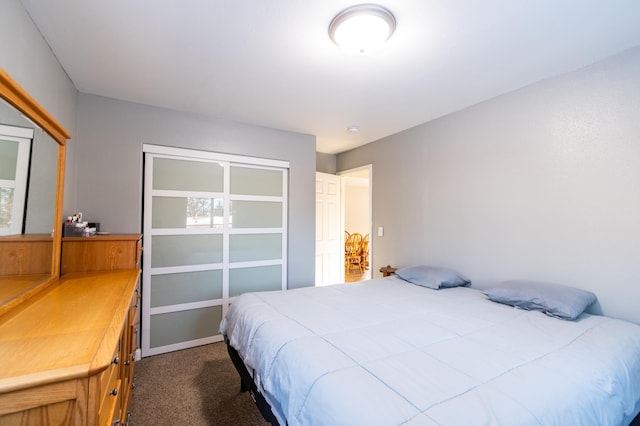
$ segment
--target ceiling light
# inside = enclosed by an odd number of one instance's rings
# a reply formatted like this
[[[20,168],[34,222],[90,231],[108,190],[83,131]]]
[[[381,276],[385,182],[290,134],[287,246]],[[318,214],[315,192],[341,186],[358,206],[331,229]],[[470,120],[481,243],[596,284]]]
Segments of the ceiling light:
[[[353,133],[358,133],[360,129],[360,127],[356,125],[352,125],[347,128],[347,130],[348,132]]]
[[[396,23],[395,18],[391,12],[381,6],[373,4],[362,4],[347,8],[334,17],[329,26],[329,34],[334,43],[346,51],[357,54],[367,54],[373,52],[388,40],[395,31]]]

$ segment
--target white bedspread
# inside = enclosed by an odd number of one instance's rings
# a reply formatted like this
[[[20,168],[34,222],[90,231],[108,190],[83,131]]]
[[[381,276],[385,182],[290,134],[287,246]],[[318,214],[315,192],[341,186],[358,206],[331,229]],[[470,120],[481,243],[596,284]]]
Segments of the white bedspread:
[[[456,288],[436,291],[412,285],[392,276],[359,283],[284,291],[245,294],[234,301],[219,328],[239,353],[282,425],[419,425],[620,425],[638,411],[640,397],[640,325],[585,313],[575,321],[564,321],[536,312],[523,311],[489,301],[480,291],[468,288]]]

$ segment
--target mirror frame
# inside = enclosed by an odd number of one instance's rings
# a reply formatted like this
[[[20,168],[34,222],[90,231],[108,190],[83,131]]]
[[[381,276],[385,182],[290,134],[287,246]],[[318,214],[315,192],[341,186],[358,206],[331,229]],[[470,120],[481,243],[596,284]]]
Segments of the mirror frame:
[[[19,111],[52,137],[58,145],[56,187],[52,250],[50,274],[48,278],[39,282],[31,288],[4,304],[0,305],[0,316],[4,313],[45,289],[57,281],[60,274],[60,262],[62,235],[62,218],[66,151],[67,139],[71,139],[71,134],[23,89],[4,69],[0,68],[0,97]]]

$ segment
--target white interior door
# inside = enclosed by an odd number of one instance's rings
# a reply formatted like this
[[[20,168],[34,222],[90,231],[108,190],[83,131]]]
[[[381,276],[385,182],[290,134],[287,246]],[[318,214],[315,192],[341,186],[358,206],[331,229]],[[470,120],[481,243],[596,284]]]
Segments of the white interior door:
[[[341,185],[339,176],[317,172],[316,177],[316,263],[315,286],[322,286],[344,282],[343,251],[343,242],[341,220],[340,195]]]

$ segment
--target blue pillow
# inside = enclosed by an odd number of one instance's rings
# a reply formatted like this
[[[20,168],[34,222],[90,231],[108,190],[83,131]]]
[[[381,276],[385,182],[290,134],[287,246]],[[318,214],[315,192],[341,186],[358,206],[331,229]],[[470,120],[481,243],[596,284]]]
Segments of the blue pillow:
[[[572,287],[557,284],[522,280],[510,280],[502,283],[498,286],[484,291],[490,300],[528,310],[534,310],[543,312],[547,315],[564,319],[573,320],[579,316],[586,308],[596,301],[596,295],[591,292]]]
[[[471,281],[461,274],[451,269],[440,267],[435,267],[423,265],[401,268],[395,271],[395,274],[402,279],[414,284],[434,289],[446,288],[471,285]]]

